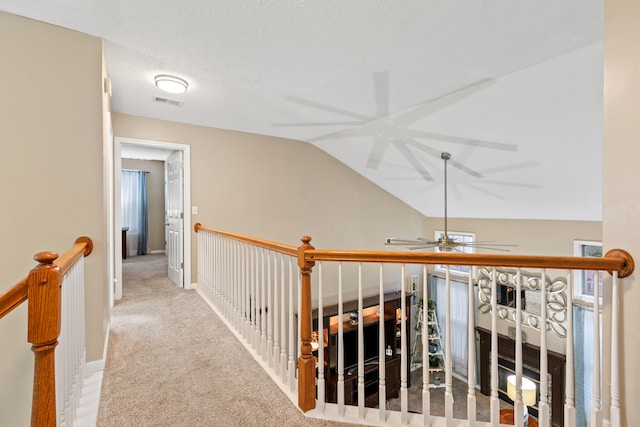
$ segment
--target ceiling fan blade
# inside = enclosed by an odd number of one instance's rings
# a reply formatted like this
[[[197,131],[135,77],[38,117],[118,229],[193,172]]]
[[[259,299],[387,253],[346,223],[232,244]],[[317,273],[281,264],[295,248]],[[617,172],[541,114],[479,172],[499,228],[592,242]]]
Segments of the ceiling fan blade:
[[[539,185],[522,183],[507,182],[503,181],[493,180],[484,180],[483,183],[484,184],[500,185],[516,187],[523,188],[539,188]]]
[[[518,146],[514,144],[509,144],[492,141],[464,137],[460,137],[452,135],[447,135],[425,131],[413,130],[405,130],[410,133],[415,137],[421,139],[433,139],[453,143],[479,147],[499,150],[508,151],[517,151]]]
[[[451,167],[452,166],[469,174],[477,178],[484,178],[484,175],[476,171],[469,168],[458,162],[450,160],[449,163],[450,161]]]
[[[424,249],[434,248],[438,246],[436,245],[424,245],[420,246],[415,246],[408,248],[412,251]]]
[[[376,117],[383,117],[388,116],[389,112],[389,93],[390,89],[389,84],[389,70],[385,71],[374,72],[374,91],[376,106]]]
[[[484,245],[489,244],[492,246],[514,247],[518,247],[520,245],[512,244],[504,244],[488,242],[469,242],[464,244],[467,246],[480,247],[480,245]]]
[[[374,143],[367,163],[367,167],[374,169],[378,168],[386,150],[389,144],[387,140],[380,136],[376,135],[374,138]]]
[[[407,245],[424,244],[425,242],[418,240],[405,239],[401,239],[390,237],[392,238],[386,238],[385,241],[385,245]]]
[[[432,182],[434,181],[433,177],[429,174],[420,161],[411,152],[403,141],[395,141],[391,143],[405,158],[425,180]]]
[[[364,121],[368,121],[374,118],[362,114],[336,107],[307,99],[302,98],[298,98],[294,96],[287,96],[287,101],[295,102],[297,104],[304,105],[308,107],[315,108],[319,110],[323,110],[332,113],[341,114],[341,115]]]
[[[352,137],[361,136],[360,130],[358,126],[349,128],[339,131],[311,138],[304,139],[308,142],[313,142],[327,140],[347,138]]]
[[[406,143],[407,144],[430,155],[434,157],[441,158],[441,152],[433,148],[426,146],[419,142],[415,141],[411,141]],[[479,179],[484,178],[484,175],[461,164],[452,160],[447,160],[451,165]]]
[[[487,86],[494,83],[494,79],[482,79],[439,96],[430,99],[393,118],[395,123],[402,126],[407,126],[427,116],[432,113],[445,107],[456,103],[483,89]]]
[[[334,122],[318,122],[296,123],[273,123],[272,126],[277,127],[301,127],[324,126],[356,126],[360,125],[360,122],[348,121],[338,121]]]
[[[493,247],[475,246],[473,247],[476,248],[477,248],[490,250],[506,252],[511,252],[507,249],[505,249]]]
[[[525,161],[527,162],[522,162],[502,165],[502,164],[494,168],[489,168],[483,170],[487,173],[500,172],[520,169],[525,168],[538,166],[540,162],[534,161]]]

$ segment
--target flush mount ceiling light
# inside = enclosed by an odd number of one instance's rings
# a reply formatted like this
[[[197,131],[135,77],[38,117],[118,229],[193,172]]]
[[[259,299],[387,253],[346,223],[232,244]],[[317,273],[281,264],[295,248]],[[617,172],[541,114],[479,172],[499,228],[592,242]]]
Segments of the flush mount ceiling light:
[[[155,85],[162,90],[171,93],[183,93],[187,91],[188,85],[187,81],[178,77],[170,75],[156,75],[154,79],[155,81]]]

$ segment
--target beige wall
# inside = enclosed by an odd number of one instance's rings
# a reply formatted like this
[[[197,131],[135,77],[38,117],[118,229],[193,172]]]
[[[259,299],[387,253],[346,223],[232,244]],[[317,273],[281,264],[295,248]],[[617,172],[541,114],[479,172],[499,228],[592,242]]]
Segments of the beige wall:
[[[604,65],[604,147],[603,159],[604,187],[603,233],[605,250],[613,248],[625,248],[635,257],[636,274],[625,280],[620,299],[622,332],[619,336],[622,344],[622,355],[620,359],[622,390],[623,425],[636,425],[640,417],[640,405],[636,404],[640,396],[640,364],[637,359],[640,352],[640,337],[637,326],[640,321],[640,282],[638,278],[637,269],[640,264],[640,187],[640,145],[637,140],[640,133],[640,59],[637,42],[640,38],[640,3],[636,0],[609,0],[605,2]],[[611,304],[607,300],[605,309]],[[602,362],[607,366],[608,358]]]
[[[122,159],[122,169],[143,170],[149,172],[147,175],[147,196],[149,217],[148,252],[164,251],[165,247],[165,230],[164,226],[165,214],[164,170],[164,162],[153,160]]]
[[[104,319],[108,306],[105,300],[105,266],[102,176],[102,45],[99,39],[86,35],[0,12],[0,55],[3,65],[0,69],[3,100],[0,104],[0,142],[2,146],[0,192],[3,198],[0,226],[3,243],[0,247],[0,257],[3,261],[0,273],[0,294],[12,286],[34,266],[33,255],[38,251],[51,250],[61,253],[69,249],[77,237],[85,235],[93,239],[95,247],[93,254],[86,260],[88,349],[90,361],[101,357],[104,337]],[[4,426],[20,426],[29,425],[33,355],[26,340],[26,303],[0,321],[0,423]]]
[[[119,114],[113,114],[114,132],[115,136],[188,144],[191,150],[191,204],[199,207],[199,215],[192,215],[192,223],[199,222],[207,226],[298,246],[303,235],[310,235],[313,239],[312,244],[318,248],[334,249],[339,248],[384,250],[384,239],[391,233],[410,236],[423,235],[426,231],[425,217],[322,151],[307,143],[272,137],[161,121]],[[196,282],[195,232],[192,241],[193,265],[191,283]]]
[[[492,241],[496,243],[518,245],[510,249],[510,253],[515,253],[523,255],[573,256],[573,240],[585,240],[602,241],[602,223],[598,221],[562,221],[540,220],[490,219],[448,218],[448,231],[473,232],[477,241]],[[428,232],[430,238],[434,238],[436,230],[443,230],[445,221],[441,218],[430,218]],[[477,253],[502,253],[494,251],[482,249],[478,249]]]

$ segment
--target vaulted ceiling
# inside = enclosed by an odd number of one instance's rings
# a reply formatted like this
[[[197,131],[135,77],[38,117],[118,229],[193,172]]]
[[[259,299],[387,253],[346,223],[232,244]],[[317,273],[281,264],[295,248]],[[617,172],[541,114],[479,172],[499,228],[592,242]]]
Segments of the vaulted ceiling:
[[[106,61],[113,88],[112,107],[115,112],[289,138],[316,145],[427,216],[443,216],[443,150],[452,154],[449,170],[449,217],[601,220],[602,194],[602,54],[603,0],[538,0],[534,2],[506,0],[393,1],[389,0],[214,0],[135,1],[115,0],[0,0],[0,9],[104,38]],[[179,76],[189,81],[189,91],[180,95],[167,95],[154,86],[153,76],[165,73]],[[184,102],[181,107],[154,101],[156,95]]]

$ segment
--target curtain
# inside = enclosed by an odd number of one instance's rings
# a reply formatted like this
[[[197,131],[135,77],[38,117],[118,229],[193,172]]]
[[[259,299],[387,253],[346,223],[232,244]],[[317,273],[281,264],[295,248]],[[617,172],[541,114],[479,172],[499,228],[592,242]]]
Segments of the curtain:
[[[593,327],[594,314],[592,308],[580,306],[573,306],[574,326],[574,337],[575,391],[576,425],[581,426],[590,426],[590,413],[592,402],[593,362],[593,338],[594,340]]]
[[[122,226],[129,228],[127,232],[127,246],[129,250],[136,248],[136,255],[143,255],[147,253],[148,228],[148,212],[147,199],[146,172],[138,170],[122,170],[122,183],[121,187],[122,195]]]
[[[451,303],[450,312],[451,340],[451,356],[452,370],[466,378],[467,378],[468,369],[468,288],[466,283],[450,280],[450,299]],[[436,285],[431,287],[432,298],[437,302],[436,313],[441,334],[443,347],[446,339],[446,332],[445,328],[446,320],[446,282],[444,278],[433,276],[435,280],[431,283]]]

